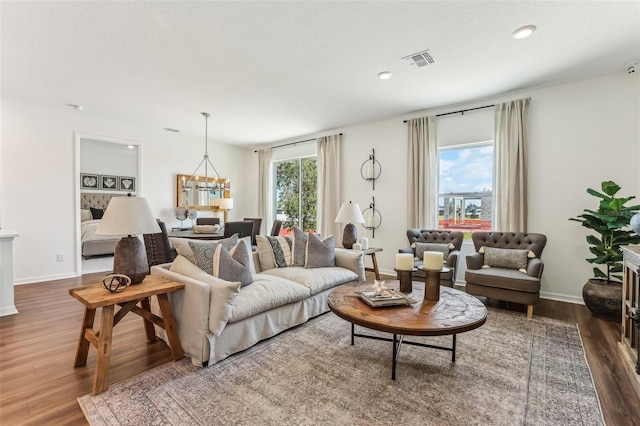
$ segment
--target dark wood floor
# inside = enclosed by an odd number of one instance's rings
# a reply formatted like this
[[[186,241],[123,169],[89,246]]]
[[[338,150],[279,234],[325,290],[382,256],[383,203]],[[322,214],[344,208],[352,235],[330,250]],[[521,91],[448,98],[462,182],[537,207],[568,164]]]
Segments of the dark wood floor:
[[[83,305],[68,295],[68,289],[96,281],[103,274],[92,274],[83,277],[15,287],[16,304],[19,314],[0,318],[0,425],[87,425],[76,398],[91,391],[95,362],[95,349],[91,347],[87,367],[72,368],[83,315]],[[584,306],[543,300],[533,314],[578,323],[589,363],[600,399],[606,423],[610,425],[640,425],[640,399],[635,392],[630,376],[619,355],[617,344],[620,332],[618,324],[593,318]],[[109,383],[117,382],[172,360],[170,350],[163,342],[147,343],[140,318],[129,314],[115,327]],[[513,310],[524,312],[524,306],[509,306]],[[504,304],[496,305],[491,306],[506,308]]]

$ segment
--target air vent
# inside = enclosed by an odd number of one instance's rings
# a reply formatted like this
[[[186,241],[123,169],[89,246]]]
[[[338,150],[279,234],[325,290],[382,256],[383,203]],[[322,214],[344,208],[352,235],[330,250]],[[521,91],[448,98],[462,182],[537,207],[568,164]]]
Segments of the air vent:
[[[420,52],[412,54],[402,58],[403,60],[408,61],[409,65],[414,66],[419,68],[434,64],[435,60],[429,48],[427,50]]]

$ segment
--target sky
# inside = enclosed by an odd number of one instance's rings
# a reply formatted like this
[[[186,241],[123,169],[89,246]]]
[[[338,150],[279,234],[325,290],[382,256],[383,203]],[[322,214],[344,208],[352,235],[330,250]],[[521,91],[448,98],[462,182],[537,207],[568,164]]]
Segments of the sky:
[[[462,192],[468,192],[491,191],[493,187],[493,145],[480,146],[454,149],[444,149],[439,151],[440,158],[439,165],[439,171],[440,175],[439,184],[439,193]]]

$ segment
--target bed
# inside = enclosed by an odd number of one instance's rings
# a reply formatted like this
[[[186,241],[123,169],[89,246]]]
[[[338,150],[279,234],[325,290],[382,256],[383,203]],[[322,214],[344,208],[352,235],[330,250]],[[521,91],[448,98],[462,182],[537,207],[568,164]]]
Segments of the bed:
[[[101,193],[83,192],[81,195],[81,234],[82,256],[86,258],[93,256],[106,255],[113,254],[116,245],[122,236],[97,236],[95,233],[100,221],[102,214],[106,208],[111,198],[115,196],[123,196],[127,194],[117,194]]]

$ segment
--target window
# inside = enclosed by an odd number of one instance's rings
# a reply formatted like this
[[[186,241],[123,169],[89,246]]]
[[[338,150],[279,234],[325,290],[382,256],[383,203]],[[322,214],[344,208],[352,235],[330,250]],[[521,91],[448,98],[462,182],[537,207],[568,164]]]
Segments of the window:
[[[290,235],[293,228],[298,228],[307,232],[311,231],[315,232],[317,224],[317,194],[316,190],[317,184],[317,175],[316,156],[310,156],[274,162],[275,184],[274,192],[276,213],[276,218],[283,221],[281,235]]]
[[[479,230],[492,231],[493,203],[493,142],[485,142],[438,149],[438,162],[439,166],[438,181],[438,229],[460,230],[465,233],[465,239],[471,239],[471,232]]]

